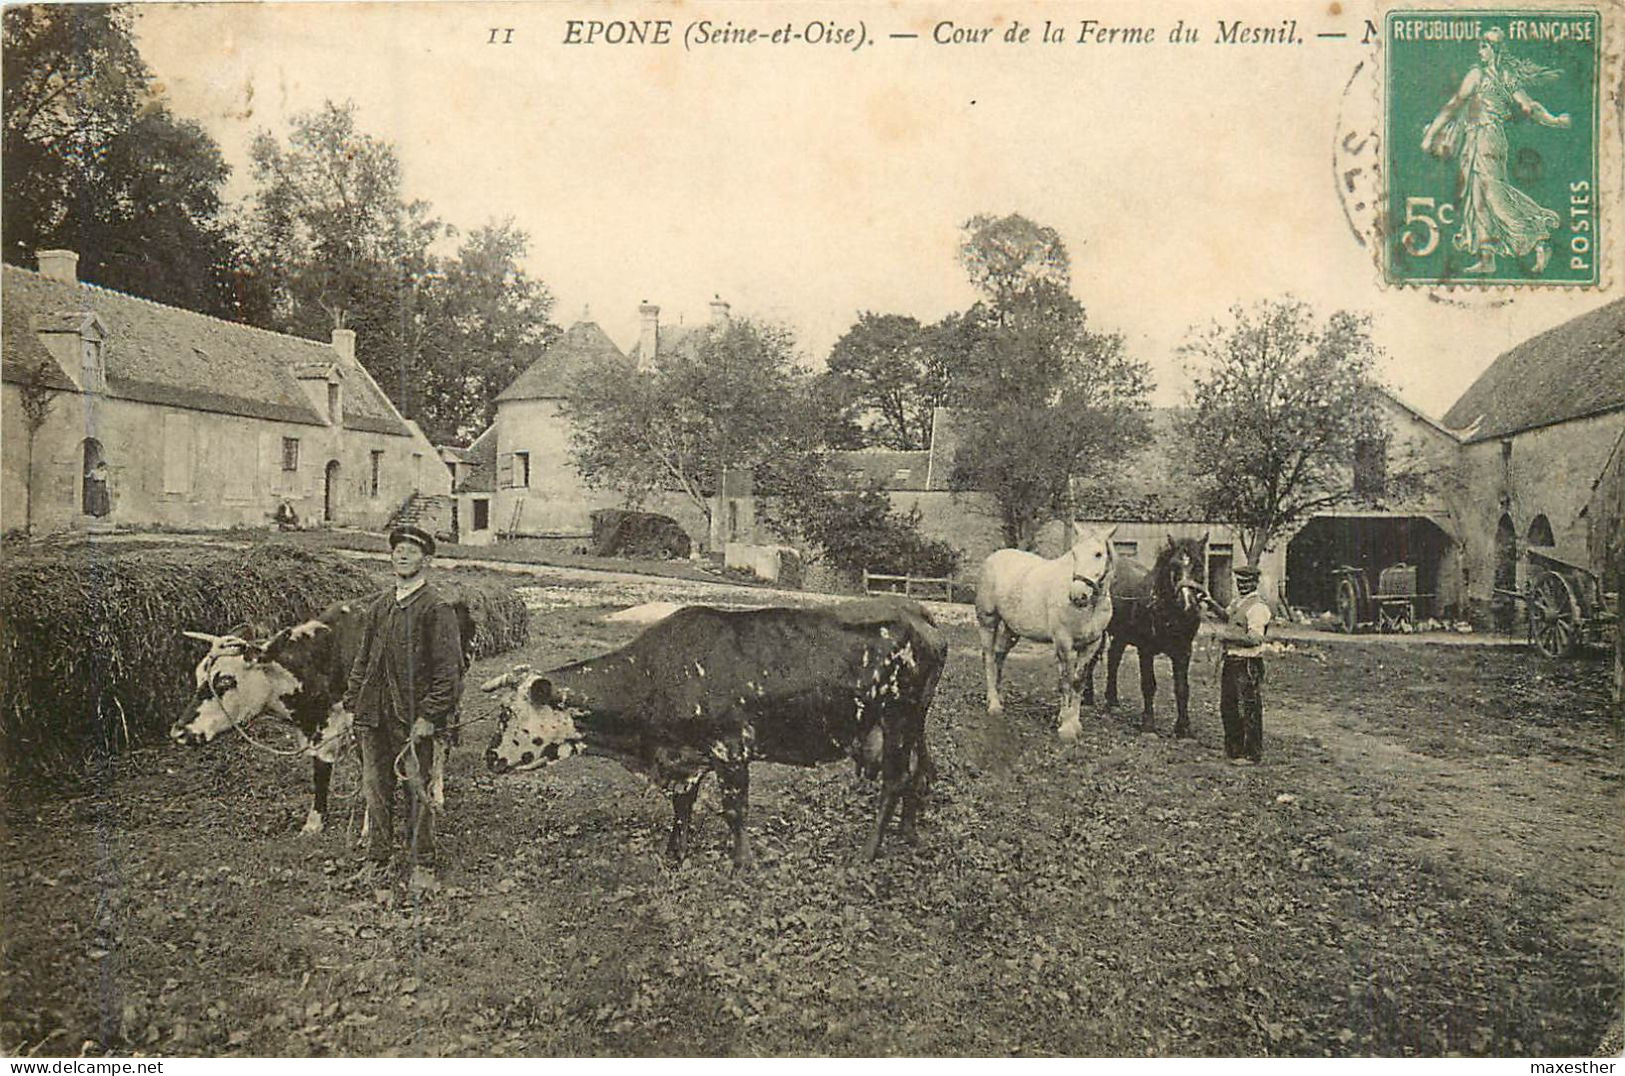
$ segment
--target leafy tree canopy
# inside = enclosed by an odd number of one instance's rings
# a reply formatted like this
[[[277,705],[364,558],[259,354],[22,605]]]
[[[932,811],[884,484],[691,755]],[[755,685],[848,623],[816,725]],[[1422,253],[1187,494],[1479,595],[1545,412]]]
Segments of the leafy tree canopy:
[[[987,296],[963,315],[944,322],[935,333],[937,353],[946,370],[958,439],[949,481],[957,488],[990,491],[996,502],[1007,543],[1026,546],[1045,519],[1071,516],[1073,483],[1098,478],[1118,459],[1148,440],[1147,399],[1150,389],[1149,367],[1127,355],[1120,336],[1091,332],[1082,304],[1067,291],[1068,255],[1055,231],[1013,215],[1002,218],[979,216],[967,222],[961,256],[974,284]]]
[[[241,254],[222,205],[221,192],[229,172],[217,146],[196,123],[176,118],[153,90],[151,74],[132,41],[130,9],[120,5],[13,5],[4,10],[4,190],[0,218],[5,261],[27,265],[38,249],[67,248],[80,254],[80,278],[117,290],[227,318],[251,315],[252,307],[240,288]]]
[[[808,406],[808,373],[797,360],[793,338],[785,328],[736,318],[724,324],[696,330],[644,371],[615,366],[590,368],[580,372],[565,410],[574,428],[572,453],[588,486],[618,490],[635,507],[657,490],[673,490],[687,497],[710,518],[711,500],[727,472],[758,472],[782,482],[798,468],[784,461],[803,459],[816,448],[814,409]]]
[[[947,390],[947,373],[934,342],[934,332],[910,316],[864,312],[833,347],[827,363],[834,396],[864,429],[863,443],[905,450],[923,449],[929,445],[933,410],[944,402]]]
[[[436,244],[457,234],[434,217],[428,203],[404,198],[400,162],[395,148],[360,129],[354,104],[327,102],[321,109],[296,116],[286,145],[262,131],[251,149],[257,186],[250,208],[249,242],[274,329],[324,339],[334,327],[356,330],[358,358],[406,415],[418,420],[431,440],[468,440],[494,417],[494,396],[538,356],[559,330],[549,321],[553,300],[545,285],[527,275],[520,264],[528,252],[528,236],[509,221],[491,223],[470,233],[450,259],[436,253]]]
[[[1370,318],[1339,311],[1321,320],[1307,304],[1290,297],[1232,309],[1226,319],[1194,330],[1182,350],[1190,368],[1192,407],[1181,423],[1194,474],[1204,477],[1196,489],[1210,517],[1237,526],[1250,563],[1254,564],[1287,530],[1316,511],[1334,506],[1353,496],[1352,464],[1357,441],[1384,438],[1373,373],[1379,353],[1370,336]],[[1423,482],[1426,475],[1395,473],[1393,480]]]

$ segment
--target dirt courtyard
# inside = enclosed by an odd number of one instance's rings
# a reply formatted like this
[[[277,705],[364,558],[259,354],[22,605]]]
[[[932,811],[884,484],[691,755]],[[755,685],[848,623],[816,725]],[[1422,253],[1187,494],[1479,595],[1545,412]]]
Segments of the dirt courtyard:
[[[1264,766],[1223,766],[1211,650],[1202,645],[1192,669],[1194,740],[1173,740],[1171,676],[1159,662],[1158,734],[1138,733],[1138,683],[1129,660],[1124,711],[1085,714],[1084,735],[1067,745],[1054,735],[1054,662],[1037,644],[1022,644],[1008,662],[1005,718],[987,717],[974,630],[955,618],[949,664],[928,723],[940,775],[926,803],[918,844],[890,843],[876,864],[855,861],[875,798],[846,768],[752,767],[751,829],[760,864],[748,875],[731,871],[712,782],[696,810],[696,852],[675,869],[661,858],[671,808],[663,796],[608,761],[578,759],[532,775],[489,777],[480,759],[491,725],[475,725],[452,757],[444,831],[444,889],[421,899],[399,886],[383,900],[353,889],[355,800],[340,798],[328,833],[300,838],[310,776],[304,764],[264,757],[235,737],[202,749],[146,749],[106,769],[84,796],[9,807],[3,832],[0,1047],[6,1054],[380,1055],[1588,1055],[1621,1008],[1621,745],[1600,658],[1554,663],[1521,649],[1298,641],[1268,663]],[[605,615],[661,593],[562,578],[537,591],[530,648],[474,667],[464,717],[490,710],[475,684],[516,660],[546,667],[618,646],[640,630]],[[334,777],[341,797],[359,781],[351,760]]]

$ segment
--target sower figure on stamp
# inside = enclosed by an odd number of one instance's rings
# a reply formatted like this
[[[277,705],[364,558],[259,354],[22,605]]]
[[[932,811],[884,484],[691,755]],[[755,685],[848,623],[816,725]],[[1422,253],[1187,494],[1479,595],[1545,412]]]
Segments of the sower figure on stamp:
[[[459,623],[451,602],[425,576],[436,546],[432,537],[414,526],[396,528],[389,537],[395,583],[375,596],[364,618],[362,643],[349,676],[345,704],[352,711],[362,756],[364,794],[371,825],[364,876],[370,879],[389,864],[393,847],[394,802],[398,775],[406,778],[407,838],[414,888],[432,888],[435,884],[435,811],[425,782],[439,748],[434,736],[448,725],[460,698],[462,670]]]
[[[1505,126],[1520,113],[1542,126],[1567,129],[1573,125],[1569,114],[1554,115],[1527,93],[1526,86],[1557,78],[1560,73],[1510,55],[1505,48],[1505,33],[1492,26],[1478,43],[1479,64],[1468,71],[1457,91],[1423,130],[1422,151],[1442,157],[1457,156],[1459,171],[1460,224],[1452,245],[1478,258],[1462,272],[1482,275],[1495,272],[1497,254],[1519,259],[1534,251],[1533,275],[1543,274],[1551,254],[1550,238],[1561,222],[1557,212],[1540,205],[1508,180],[1509,147]]]
[[[1217,630],[1221,647],[1221,682],[1220,707],[1224,731],[1226,756],[1236,765],[1250,765],[1260,761],[1262,752],[1262,694],[1265,634],[1272,616],[1269,605],[1259,590],[1260,571],[1255,566],[1243,565],[1233,570],[1237,596],[1224,611],[1224,620]]]

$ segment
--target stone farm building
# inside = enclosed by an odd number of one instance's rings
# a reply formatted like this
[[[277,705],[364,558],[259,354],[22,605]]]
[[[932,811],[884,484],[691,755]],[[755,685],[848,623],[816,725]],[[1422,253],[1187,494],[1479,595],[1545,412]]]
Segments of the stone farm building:
[[[284,505],[305,525],[326,524],[378,529],[415,493],[449,493],[451,476],[419,429],[400,414],[355,357],[355,333],[336,329],[330,342],[313,341],[232,323],[79,282],[73,252],[40,252],[40,271],[4,266],[3,348],[0,352],[0,479],[0,525],[7,531],[29,526],[37,533],[130,526],[208,529],[267,525]],[[29,423],[25,400],[47,404],[38,427]]]
[[[1441,420],[1427,416],[1390,391],[1377,397],[1387,434],[1359,446],[1347,474],[1356,496],[1343,506],[1314,515],[1262,557],[1262,567],[1289,605],[1313,612],[1335,609],[1338,568],[1363,568],[1374,590],[1382,570],[1399,564],[1413,568],[1426,613],[1488,621],[1506,610],[1495,594],[1521,585],[1525,551],[1534,546],[1586,565],[1586,505],[1625,424],[1625,300],[1602,307],[1527,341],[1496,359]],[[581,539],[588,535],[592,510],[620,505],[615,492],[588,490],[569,457],[570,428],[561,411],[575,371],[589,362],[644,369],[661,353],[686,346],[729,316],[727,304],[717,301],[709,322],[691,327],[661,325],[658,306],[643,304],[639,342],[625,354],[590,319],[578,322],[499,396],[496,423],[472,445],[445,460],[455,476],[459,529],[466,542],[503,534]],[[1209,575],[1217,597],[1228,595],[1230,568],[1244,555],[1238,535],[1226,524],[1206,519],[1181,482],[1175,413],[1152,412],[1153,443],[1115,468],[1113,482],[1077,485],[1075,495],[1081,520],[1115,526],[1118,553],[1149,562],[1166,536],[1209,536]],[[878,482],[899,512],[920,511],[923,532],[962,550],[961,577],[973,578],[984,555],[1003,544],[993,499],[987,492],[951,490],[949,480],[956,440],[952,412],[938,410],[928,449],[909,452],[869,450],[833,454],[838,483],[854,490]],[[675,494],[646,506],[677,518],[701,547],[720,553],[730,544],[768,546],[778,539],[756,522],[756,501],[746,484],[731,485],[713,507],[712,520]],[[1426,474],[1426,489],[1407,493],[1391,479],[1400,472]]]
[[[1261,566],[1290,606],[1314,612],[1335,609],[1338,567],[1363,568],[1374,589],[1381,570],[1400,564],[1416,569],[1416,592],[1429,596],[1424,612],[1509,624],[1517,609],[1496,593],[1521,588],[1530,547],[1600,572],[1611,566],[1608,552],[1622,540],[1597,534],[1619,524],[1599,491],[1618,483],[1618,447],[1625,430],[1625,303],[1622,299],[1530,339],[1497,358],[1439,421],[1385,390],[1377,397],[1387,436],[1359,445],[1348,475],[1356,496],[1339,509],[1319,512],[1262,557]],[[1116,481],[1075,488],[1080,520],[1118,526],[1114,538],[1118,553],[1148,561],[1167,535],[1209,537],[1209,575],[1218,598],[1229,592],[1229,568],[1243,555],[1238,535],[1191,503],[1180,482],[1174,412],[1152,412],[1153,443],[1118,467]],[[948,489],[954,446],[952,414],[937,413],[930,449],[918,452],[866,451],[837,454],[852,487],[878,480],[900,511],[920,510],[923,532],[964,550],[962,573],[972,577],[983,556],[1002,542],[989,494]],[[1425,489],[1400,494],[1389,478],[1401,470],[1426,475]]]
[[[489,496],[492,523],[499,535],[580,540],[590,535],[592,511],[623,506],[623,498],[613,490],[593,490],[585,484],[570,455],[571,425],[562,412],[574,378],[588,366],[648,369],[659,355],[696,344],[700,335],[729,320],[729,304],[718,299],[711,304],[711,321],[693,326],[660,324],[660,307],[650,303],[640,304],[640,337],[629,353],[622,352],[596,322],[584,318],[571,326],[544,354],[498,395],[495,423],[467,450],[473,457],[467,480],[456,490],[460,529],[466,534],[479,498]],[[709,532],[705,514],[680,494],[654,496],[644,507],[674,517],[699,544],[718,549],[728,535]],[[736,508],[732,514],[736,533],[745,528]],[[730,512],[718,512],[718,527],[726,525]]]
[[[1495,589],[1513,590],[1522,584],[1526,550],[1532,548],[1597,571],[1607,566],[1588,551],[1588,526],[1593,524],[1587,506],[1625,427],[1625,300],[1618,300],[1534,337],[1500,356],[1445,414],[1444,424],[1461,431],[1463,483],[1471,494],[1464,498],[1458,522],[1466,589],[1475,609],[1493,606],[1504,623],[1515,611],[1494,599]]]

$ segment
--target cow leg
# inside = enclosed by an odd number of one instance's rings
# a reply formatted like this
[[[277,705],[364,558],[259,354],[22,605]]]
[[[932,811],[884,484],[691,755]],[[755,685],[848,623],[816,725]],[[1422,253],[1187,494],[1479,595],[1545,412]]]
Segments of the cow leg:
[[[1155,674],[1155,651],[1149,647],[1136,647],[1139,659],[1141,688],[1143,701],[1141,727],[1144,732],[1154,729],[1154,701],[1157,688]]]
[[[323,831],[328,812],[329,794],[333,764],[319,757],[313,757],[313,803],[301,831],[305,835],[317,834]]]
[[[864,857],[871,861],[877,858],[885,829],[912,779],[916,764],[912,745],[897,743],[897,737],[888,735],[884,751],[882,789],[875,825],[865,845]],[[905,814],[910,809],[905,806]]]
[[[1120,663],[1129,644],[1127,638],[1114,634],[1110,638],[1107,648],[1107,666],[1105,694],[1106,698],[1106,707],[1111,710],[1117,709],[1120,705],[1118,686],[1118,678]]]
[[[731,831],[733,844],[732,855],[736,870],[747,870],[753,866],[753,858],[746,830],[748,811],[748,792],[749,788],[748,763],[740,761],[719,766],[717,771],[722,787],[722,811]]]
[[[1191,737],[1188,708],[1189,696],[1189,681],[1188,676],[1191,653],[1189,649],[1172,651],[1170,657],[1173,673],[1177,715],[1174,733],[1176,737]]]
[[[674,816],[667,847],[667,855],[674,863],[681,862],[686,855],[691,831],[692,813],[704,775],[701,771],[671,793]]]

